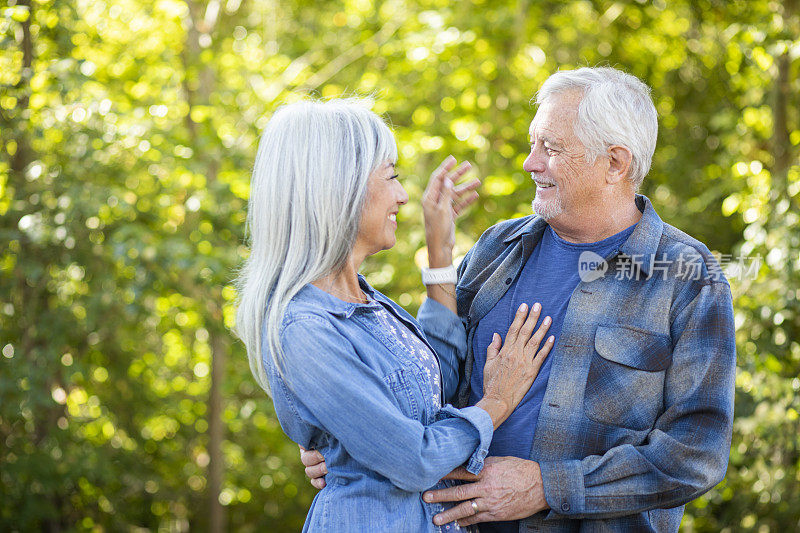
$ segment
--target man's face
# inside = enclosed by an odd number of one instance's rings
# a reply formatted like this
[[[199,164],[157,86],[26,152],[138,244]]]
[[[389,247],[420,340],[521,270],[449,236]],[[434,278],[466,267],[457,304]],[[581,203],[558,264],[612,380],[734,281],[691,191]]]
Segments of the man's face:
[[[535,198],[532,205],[535,212],[552,223],[568,217],[580,216],[593,208],[598,198],[598,189],[603,184],[604,172],[602,166],[605,158],[600,157],[590,165],[585,159],[586,150],[574,133],[574,125],[581,96],[579,92],[573,91],[553,96],[540,106],[530,126],[529,133],[531,150],[523,165],[523,169],[531,174],[537,186]]]

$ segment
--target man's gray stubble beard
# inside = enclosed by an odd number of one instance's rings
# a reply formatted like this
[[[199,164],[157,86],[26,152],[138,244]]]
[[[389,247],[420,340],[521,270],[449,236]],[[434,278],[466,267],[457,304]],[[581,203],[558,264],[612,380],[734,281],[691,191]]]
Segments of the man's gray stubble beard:
[[[538,210],[537,207],[537,198],[534,198],[531,205],[534,212],[545,220],[548,220],[560,214],[563,210],[563,205],[562,207],[560,196],[556,193],[556,197],[550,201],[538,200]]]

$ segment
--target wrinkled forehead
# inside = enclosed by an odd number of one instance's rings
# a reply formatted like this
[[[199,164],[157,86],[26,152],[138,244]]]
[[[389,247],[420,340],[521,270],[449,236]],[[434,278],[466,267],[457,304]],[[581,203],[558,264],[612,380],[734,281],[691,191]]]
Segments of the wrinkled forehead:
[[[547,133],[550,135],[556,135],[560,137],[569,136],[573,131],[574,123],[577,117],[578,105],[580,101],[580,95],[573,93],[565,93],[563,94],[555,95],[541,103],[534,116],[529,126],[528,132],[530,137]]]

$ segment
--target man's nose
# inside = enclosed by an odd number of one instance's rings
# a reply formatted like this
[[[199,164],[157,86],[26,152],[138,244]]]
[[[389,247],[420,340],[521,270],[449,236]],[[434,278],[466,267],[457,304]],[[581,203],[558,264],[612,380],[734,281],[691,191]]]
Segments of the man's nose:
[[[530,173],[539,172],[543,172],[545,169],[544,160],[540,157],[532,150],[528,156],[525,160],[523,164],[523,170]]]

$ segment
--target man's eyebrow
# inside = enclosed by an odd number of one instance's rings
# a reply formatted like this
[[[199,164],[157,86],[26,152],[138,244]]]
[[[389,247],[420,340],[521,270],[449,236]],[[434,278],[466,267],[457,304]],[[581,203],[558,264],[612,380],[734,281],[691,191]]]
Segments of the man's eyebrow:
[[[537,136],[543,141],[541,142],[546,143],[554,147],[561,147],[561,144],[545,134],[541,134]],[[529,142],[533,143],[533,140],[535,136],[533,131],[529,131]]]

